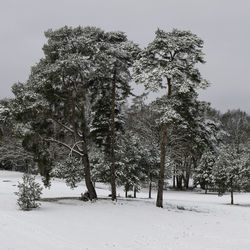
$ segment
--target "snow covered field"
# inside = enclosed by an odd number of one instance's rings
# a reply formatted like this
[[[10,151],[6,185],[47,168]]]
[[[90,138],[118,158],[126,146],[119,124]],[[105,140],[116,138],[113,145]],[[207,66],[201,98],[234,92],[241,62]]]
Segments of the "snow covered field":
[[[229,206],[230,199],[228,195],[221,197],[210,194],[206,195],[194,192],[179,192],[169,191],[165,192],[164,209],[156,208],[154,199],[145,199],[147,195],[146,191],[138,194],[138,199],[125,200],[121,199],[116,202],[101,199],[94,203],[87,202],[71,199],[60,200],[52,202],[42,202],[41,208],[26,212],[20,211],[16,205],[16,197],[13,193],[17,190],[16,184],[23,174],[15,172],[0,171],[0,249],[27,250],[50,250],[61,249],[78,250],[82,249],[97,250],[108,249],[131,250],[208,250],[250,250],[250,194],[235,194],[235,202],[240,205]],[[43,191],[43,197],[77,197],[86,189],[82,186],[74,190],[69,189],[62,181],[53,181],[51,189]],[[100,197],[106,197],[110,192],[101,185],[97,185],[97,192]],[[123,196],[122,188],[118,192]]]

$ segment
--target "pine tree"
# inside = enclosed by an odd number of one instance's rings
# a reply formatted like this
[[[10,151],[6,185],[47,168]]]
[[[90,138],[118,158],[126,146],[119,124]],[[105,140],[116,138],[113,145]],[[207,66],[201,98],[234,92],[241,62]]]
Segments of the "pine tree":
[[[83,180],[84,176],[84,172],[82,168],[82,164],[81,159],[71,156],[70,156],[65,159],[65,160],[58,162],[52,171],[52,176],[55,177],[65,179],[67,185],[71,187],[72,189],[78,186],[76,185],[81,182]]]
[[[119,136],[119,141],[117,152],[118,161],[117,162],[117,178],[119,184],[124,186],[125,194],[126,198],[129,191],[134,190],[134,197],[136,197],[136,192],[140,191],[142,181],[145,177],[143,169],[140,164],[142,157],[143,147],[140,142],[138,137],[129,131],[127,131],[123,136]]]
[[[105,37],[104,31],[94,27],[80,28],[82,27],[72,28],[64,27],[54,31],[50,30],[45,33],[48,41],[43,48],[45,56],[32,70],[30,77],[26,84],[18,84],[14,85],[13,90],[15,97],[14,109],[17,116],[21,119],[25,119],[26,124],[28,123],[30,127],[30,131],[41,140],[49,144],[56,144],[62,146],[75,156],[81,158],[84,170],[85,182],[90,195],[90,199],[97,198],[96,192],[91,179],[91,167],[89,161],[88,151],[89,143],[88,137],[89,133],[89,122],[87,119],[87,115],[89,83],[94,79],[101,66],[100,61],[96,60],[96,55],[100,48]],[[61,135],[53,133],[55,126],[60,129]]]
[[[143,83],[146,88],[156,91],[166,86],[168,90],[164,100],[159,107],[163,112],[160,122],[162,125],[161,150],[160,175],[158,185],[158,190],[156,206],[159,207],[163,207],[163,196],[164,174],[164,170],[166,154],[166,148],[167,126],[174,119],[178,119],[178,116],[173,108],[174,98],[171,97],[178,93],[187,93],[198,87],[207,87],[207,82],[201,78],[199,70],[194,66],[199,62],[204,63],[203,55],[202,51],[203,41],[195,35],[188,31],[180,31],[175,29],[171,32],[165,32],[158,29],[154,41],[149,44],[139,55],[134,67],[134,81]]]
[[[175,97],[177,101],[173,107],[180,118],[172,121],[168,128],[167,146],[170,157],[174,163],[173,170],[173,184],[177,184],[177,189],[182,189],[184,183],[184,188],[189,189],[189,181],[193,171],[196,169],[202,155],[205,151],[214,150],[218,144],[220,139],[221,129],[220,123],[216,118],[212,118],[207,114],[211,108],[208,103],[199,101],[195,92],[191,92],[187,93],[180,93]]]
[[[29,174],[24,174],[22,180],[23,178],[23,182],[22,183],[18,182],[18,187],[19,191],[16,194],[18,197],[17,203],[21,210],[30,210],[34,208],[36,208],[40,206],[40,203],[36,202],[40,199],[40,195],[42,194],[42,188],[39,184],[35,182],[35,177]]]
[[[229,110],[229,111],[225,113],[221,116],[221,120],[223,128],[226,132],[225,137],[224,135],[223,140],[227,143],[232,145],[237,148],[238,152],[239,150],[240,145],[245,144],[249,142],[250,128],[250,117],[244,112],[240,110]]]
[[[90,85],[92,108],[93,121],[92,123],[91,132],[95,140],[104,150],[106,161],[110,161],[110,179],[112,196],[112,200],[116,200],[116,175],[115,166],[116,159],[115,155],[116,133],[122,130],[123,119],[121,111],[123,105],[126,99],[131,93],[131,88],[129,84],[131,78],[130,69],[139,50],[137,45],[127,39],[126,35],[122,32],[107,32],[99,52],[96,54],[96,58],[102,65],[96,75],[95,79],[92,80]]]
[[[126,110],[126,115],[125,126],[131,133],[137,137],[141,145],[139,167],[143,172],[144,178],[143,182],[148,182],[149,194],[149,198],[153,197],[152,196],[152,187],[157,179],[159,171],[160,156],[159,152],[160,138],[160,125],[156,122],[159,118],[158,113],[153,110],[151,105],[146,105],[145,100],[147,96],[147,93],[145,93],[140,96],[133,97],[133,102],[130,108]]]
[[[16,123],[11,112],[11,99],[5,99],[0,101],[0,168],[9,170],[22,171],[27,171],[35,165],[33,159],[32,155],[23,148],[21,138],[18,137],[16,133]],[[35,171],[35,169],[32,170]]]
[[[213,169],[213,176],[214,182],[218,190],[219,194],[223,194],[228,191],[230,192],[231,196],[231,204],[234,204],[234,196],[233,198],[234,191],[245,191],[249,183],[250,171],[249,150],[241,146],[239,152],[237,148],[227,145],[222,145],[219,150],[217,160]]]
[[[201,187],[201,188],[205,189],[205,193],[207,193],[209,187],[212,187],[214,184],[213,171],[216,160],[216,152],[211,151],[208,151],[204,152],[201,158],[197,167],[194,172],[194,182],[197,186],[198,183]]]

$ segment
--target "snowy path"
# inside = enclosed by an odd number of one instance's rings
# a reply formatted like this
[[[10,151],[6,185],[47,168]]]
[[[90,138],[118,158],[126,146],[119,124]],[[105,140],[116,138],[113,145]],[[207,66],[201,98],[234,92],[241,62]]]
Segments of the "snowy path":
[[[127,250],[227,250],[250,250],[250,194],[236,194],[235,201],[241,205],[235,206],[228,205],[229,196],[219,197],[215,195],[207,195],[189,192],[165,192],[165,209],[155,208],[154,199],[150,200],[141,199],[130,201],[123,200],[113,203],[108,200],[99,200],[95,203],[83,202],[76,200],[62,200],[55,202],[42,202],[42,207],[33,211],[25,212],[18,210],[16,203],[16,196],[12,193],[17,190],[16,185],[22,174],[14,172],[0,171],[0,250],[54,250],[58,249],[73,250],[87,249],[92,250],[112,249]],[[72,191],[61,181],[54,181],[50,190],[45,190],[43,197],[56,197],[77,196],[84,191],[83,186]],[[97,191],[99,196],[106,196],[110,193],[101,186]],[[138,197],[146,197],[148,193],[140,193]],[[120,193],[124,195],[121,188]]]

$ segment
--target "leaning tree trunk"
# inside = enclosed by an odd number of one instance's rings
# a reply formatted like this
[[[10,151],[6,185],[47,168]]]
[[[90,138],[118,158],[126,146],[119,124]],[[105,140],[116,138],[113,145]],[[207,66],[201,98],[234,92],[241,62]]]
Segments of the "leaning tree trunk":
[[[115,142],[115,101],[116,83],[116,71],[115,69],[112,85],[112,92],[111,111],[111,136],[110,155],[110,159],[111,163],[110,170],[111,177],[110,175],[111,190],[112,200],[116,200],[116,187],[115,168],[115,156],[114,152]]]
[[[158,207],[163,207],[163,197],[164,179],[165,162],[166,150],[166,138],[167,126],[165,122],[162,127],[162,133],[161,150],[160,167],[160,171],[158,185],[158,189],[156,205]]]
[[[190,188],[189,187],[189,183],[190,179],[189,173],[186,178],[186,189]]]
[[[160,167],[159,179],[158,184],[158,188],[156,204],[157,207],[163,207],[163,197],[164,179],[165,162],[166,154],[166,146],[167,128],[167,124],[165,123],[163,123],[162,128],[162,133],[161,148]],[[172,96],[171,95],[172,89],[171,83],[171,79],[167,79],[168,89],[168,97]]]
[[[90,166],[89,162],[88,155],[85,155],[82,157],[83,161],[85,176],[85,181],[88,192],[89,192],[90,200],[97,199],[97,195],[93,184],[91,180]]]

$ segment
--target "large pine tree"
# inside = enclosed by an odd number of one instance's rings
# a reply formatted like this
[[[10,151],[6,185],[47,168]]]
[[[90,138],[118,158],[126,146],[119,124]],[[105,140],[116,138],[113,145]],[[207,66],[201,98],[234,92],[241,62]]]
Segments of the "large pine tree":
[[[30,77],[26,84],[18,84],[14,86],[15,102],[15,112],[20,117],[28,124],[29,130],[41,140],[50,144],[55,143],[67,149],[69,153],[82,160],[86,185],[91,199],[97,198],[96,192],[91,179],[91,168],[88,155],[89,145],[89,122],[87,114],[89,91],[89,84],[99,71],[102,66],[99,60],[96,60],[96,56],[105,39],[105,32],[95,27],[88,27],[84,28],[80,27],[74,28],[64,27],[54,31],[50,30],[45,33],[48,41],[43,48],[45,57],[41,59],[39,63],[33,67]],[[60,133],[52,133],[55,127],[60,130]]]
[[[198,87],[206,87],[207,83],[201,76],[199,71],[196,67],[197,62],[204,63],[202,50],[203,42],[200,38],[188,31],[180,31],[175,29],[171,32],[167,32],[157,29],[155,38],[139,55],[134,67],[134,81],[143,83],[146,88],[155,91],[159,91],[160,89],[167,88],[167,93],[161,107],[163,114],[160,120],[162,126],[161,147],[160,173],[158,185],[158,190],[156,206],[159,207],[163,207],[163,196],[164,174],[164,170],[166,154],[166,148],[167,126],[174,119],[178,119],[178,115],[174,109],[173,106],[175,100],[174,96],[179,93],[188,93]]]
[[[95,56],[102,66],[100,67],[95,77],[91,81],[89,87],[91,94],[91,102],[92,116],[93,118],[91,126],[91,134],[98,145],[102,147],[107,161],[110,166],[110,179],[112,196],[112,200],[116,200],[116,171],[115,142],[116,133],[124,128],[123,127],[122,106],[127,98],[131,93],[130,81],[131,79],[130,69],[139,51],[139,49],[137,45],[127,39],[126,35],[122,32],[105,32],[105,38],[99,51]]]

